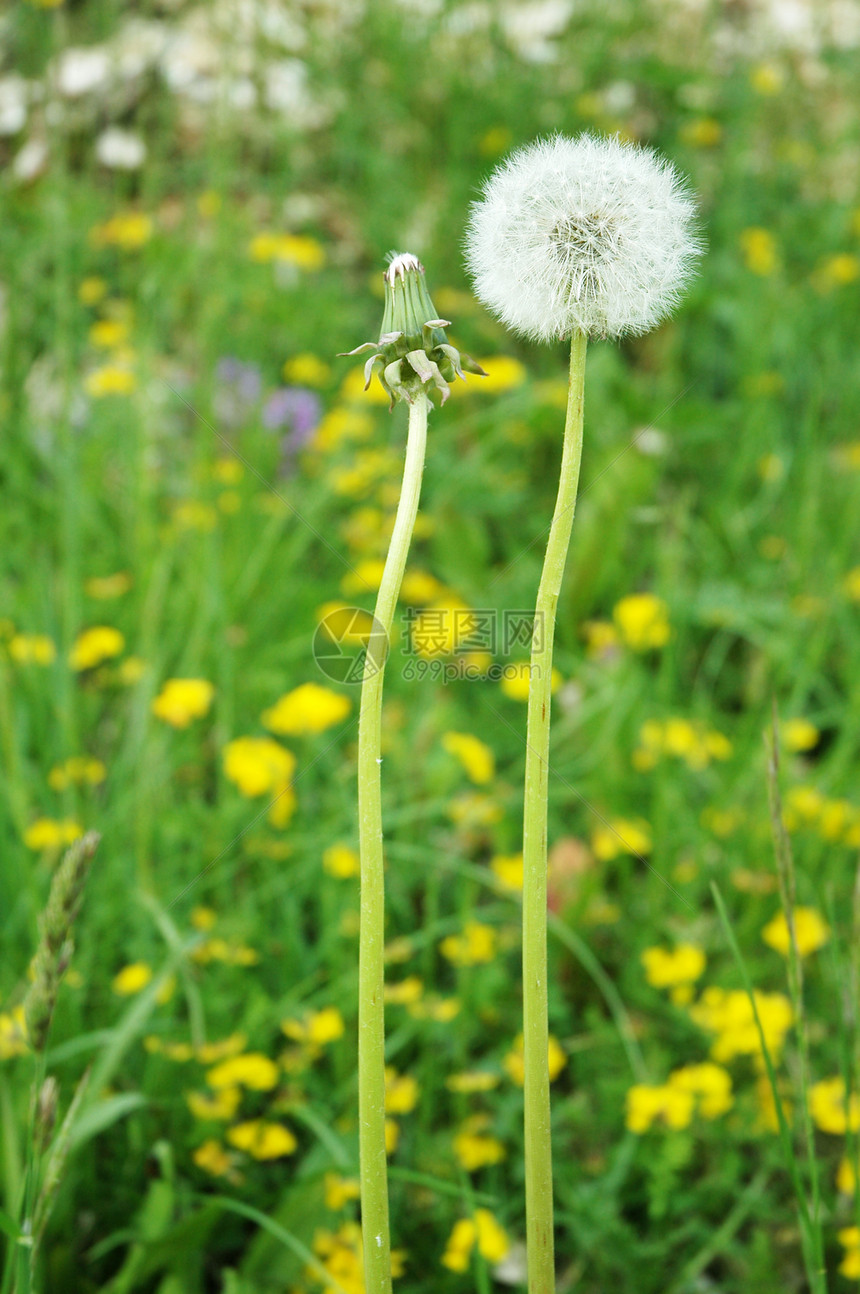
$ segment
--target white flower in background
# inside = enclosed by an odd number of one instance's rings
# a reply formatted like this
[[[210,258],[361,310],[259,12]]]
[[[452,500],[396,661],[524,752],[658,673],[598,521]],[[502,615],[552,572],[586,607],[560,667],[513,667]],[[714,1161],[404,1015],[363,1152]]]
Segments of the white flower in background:
[[[41,138],[34,138],[25,143],[13,160],[11,169],[13,177],[19,183],[30,183],[39,177],[45,169],[48,161],[48,147],[46,141]]]
[[[561,35],[567,26],[574,8],[572,0],[534,0],[530,3],[524,3],[518,2],[505,5],[500,12],[500,21],[507,40],[513,51],[526,61],[536,63],[545,63],[557,60],[559,51],[552,43],[552,38]]]
[[[27,83],[22,77],[11,75],[0,79],[0,136],[7,137],[18,133],[26,123],[27,113]]]
[[[101,47],[74,47],[66,50],[59,56],[56,73],[58,90],[64,97],[75,98],[101,90],[106,86],[109,80],[111,63],[108,51]]]
[[[144,142],[138,135],[116,127],[110,127],[101,133],[94,144],[97,160],[103,165],[111,169],[128,170],[135,170],[141,167],[146,157],[146,147]]]
[[[509,327],[535,340],[549,341],[577,330],[593,337],[636,335],[649,331],[673,310],[702,250],[694,225],[695,203],[672,166],[645,147],[585,133],[574,139],[558,136],[540,140],[511,155],[486,182],[482,199],[472,207],[466,246],[467,259],[478,297]]]

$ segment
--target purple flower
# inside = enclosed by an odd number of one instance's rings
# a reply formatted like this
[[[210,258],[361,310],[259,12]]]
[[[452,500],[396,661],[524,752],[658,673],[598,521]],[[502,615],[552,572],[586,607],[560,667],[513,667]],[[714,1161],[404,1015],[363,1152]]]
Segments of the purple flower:
[[[319,398],[312,390],[297,388],[279,388],[265,402],[261,415],[263,426],[272,431],[289,425],[294,436],[304,443],[318,424],[321,411],[321,403]]]

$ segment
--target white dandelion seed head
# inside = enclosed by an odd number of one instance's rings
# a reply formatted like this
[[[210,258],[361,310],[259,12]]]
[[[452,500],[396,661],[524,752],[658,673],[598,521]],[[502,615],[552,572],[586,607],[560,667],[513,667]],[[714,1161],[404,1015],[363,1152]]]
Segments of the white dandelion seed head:
[[[529,144],[506,159],[486,182],[481,199],[472,206],[466,243],[466,257],[478,298],[507,326],[533,340],[550,341],[577,330],[593,337],[645,334],[673,311],[703,249],[695,227],[696,203],[671,164],[643,146],[585,133],[573,139],[558,135]]]

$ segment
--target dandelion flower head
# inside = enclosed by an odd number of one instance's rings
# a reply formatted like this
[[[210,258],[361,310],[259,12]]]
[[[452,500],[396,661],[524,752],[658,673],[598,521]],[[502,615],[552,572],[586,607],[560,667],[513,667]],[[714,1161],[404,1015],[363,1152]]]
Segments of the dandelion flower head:
[[[573,138],[558,135],[536,141],[509,156],[486,182],[481,200],[472,206],[465,253],[478,298],[509,327],[533,340],[550,341],[576,330],[599,337],[645,334],[675,308],[702,249],[695,227],[695,202],[671,164],[643,146],[586,133]]]

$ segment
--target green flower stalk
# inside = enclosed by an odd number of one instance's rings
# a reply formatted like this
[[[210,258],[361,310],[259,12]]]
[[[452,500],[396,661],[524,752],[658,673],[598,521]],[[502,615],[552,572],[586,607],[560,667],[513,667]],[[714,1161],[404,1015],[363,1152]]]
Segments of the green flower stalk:
[[[582,448],[585,357],[588,338],[642,334],[655,326],[676,304],[701,248],[692,228],[694,204],[671,166],[639,146],[586,134],[572,140],[557,135],[524,148],[505,161],[488,180],[481,200],[473,207],[466,253],[478,297],[509,326],[536,341],[570,337],[570,370],[560,481],[537,598],[531,656],[524,799],[523,975],[525,1176],[529,1294],[552,1294],[555,1288],[550,1086],[548,1067],[547,826],[552,658],[555,620],[576,503]]]
[[[366,654],[360,706],[358,746],[358,789],[360,872],[359,994],[358,1015],[358,1083],[360,1178],[365,1287],[367,1294],[391,1294],[391,1271],[385,1130],[384,938],[384,870],[381,783],[381,722],[384,672],[396,606],[418,508],[426,444],[428,413],[432,399],[443,405],[450,393],[448,384],[466,371],[482,374],[480,367],[447,343],[446,322],[438,318],[426,287],[424,268],[415,256],[403,254],[392,257],[385,273],[385,304],[380,341],[365,343],[348,354],[372,351],[365,368],[367,386],[376,372],[393,405],[402,399],[409,407],[407,443],[400,499],[378,594]]]

